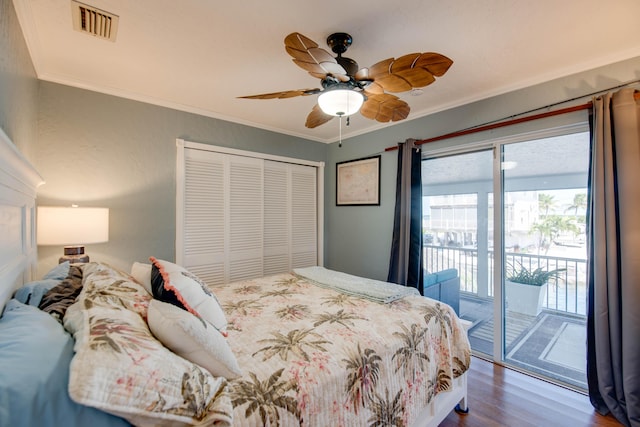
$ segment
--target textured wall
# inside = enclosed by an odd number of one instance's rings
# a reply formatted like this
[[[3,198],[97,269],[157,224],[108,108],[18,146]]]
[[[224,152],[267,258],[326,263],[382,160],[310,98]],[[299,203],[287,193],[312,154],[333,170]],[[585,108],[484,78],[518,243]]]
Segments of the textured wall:
[[[27,158],[31,159],[32,148],[36,134],[36,123],[38,83],[33,65],[11,0],[0,0],[0,126],[19,149]]]
[[[325,161],[327,145],[232,123],[53,83],[41,82],[39,104],[38,139],[34,164],[47,182],[39,189],[38,204],[43,205],[69,205],[73,203],[86,206],[110,207],[110,239],[108,243],[87,246],[87,251],[92,258],[109,262],[116,267],[128,270],[133,261],[145,262],[150,255],[170,260],[175,258],[176,138],[315,161]],[[62,251],[59,247],[39,247],[41,273],[55,264]]]

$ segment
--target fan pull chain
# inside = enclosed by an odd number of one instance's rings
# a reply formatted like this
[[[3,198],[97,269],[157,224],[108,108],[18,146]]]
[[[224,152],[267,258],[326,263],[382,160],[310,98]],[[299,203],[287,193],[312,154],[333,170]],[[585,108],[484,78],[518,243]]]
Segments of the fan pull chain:
[[[342,122],[343,114],[338,114],[339,120],[339,148],[343,147],[342,146]],[[350,116],[347,116],[346,121],[346,126],[349,126],[350,122]]]

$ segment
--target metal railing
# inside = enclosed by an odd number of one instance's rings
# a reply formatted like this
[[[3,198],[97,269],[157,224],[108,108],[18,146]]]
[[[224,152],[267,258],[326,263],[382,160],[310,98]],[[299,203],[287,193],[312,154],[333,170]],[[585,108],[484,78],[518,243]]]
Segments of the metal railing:
[[[557,277],[550,280],[547,287],[547,292],[543,307],[553,310],[580,315],[586,315],[586,298],[587,294],[586,279],[586,260],[581,259],[513,252],[505,252],[505,266],[516,266],[521,265],[531,271],[539,267],[545,270],[564,269]],[[494,258],[492,249],[488,251],[486,256],[487,268],[479,271],[487,271],[486,277],[478,277],[478,251],[474,249],[456,247],[424,245],[426,269],[431,272],[435,272],[450,268],[456,268],[460,277],[460,288],[461,292],[481,297],[489,298],[493,297]]]

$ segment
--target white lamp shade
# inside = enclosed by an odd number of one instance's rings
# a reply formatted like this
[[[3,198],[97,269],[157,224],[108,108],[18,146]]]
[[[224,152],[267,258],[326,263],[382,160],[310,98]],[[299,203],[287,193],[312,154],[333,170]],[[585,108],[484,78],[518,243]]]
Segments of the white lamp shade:
[[[107,242],[109,231],[109,208],[59,207],[37,207],[37,241],[39,245],[80,245]]]
[[[358,91],[346,89],[335,89],[331,90],[327,90],[321,93],[318,98],[318,104],[324,113],[335,116],[348,116],[357,113],[361,107],[364,101],[363,95]]]

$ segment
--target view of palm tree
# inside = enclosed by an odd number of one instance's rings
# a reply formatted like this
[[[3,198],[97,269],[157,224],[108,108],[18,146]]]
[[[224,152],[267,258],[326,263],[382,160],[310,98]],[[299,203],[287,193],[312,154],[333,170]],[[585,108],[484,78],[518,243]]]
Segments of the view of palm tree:
[[[542,248],[547,255],[552,244],[558,242],[558,238],[564,234],[570,233],[576,239],[581,232],[578,223],[582,217],[582,224],[584,224],[584,215],[578,218],[578,209],[586,209],[586,194],[582,193],[575,193],[573,200],[573,204],[567,207],[564,212],[572,210],[574,213],[573,217],[555,214],[549,216],[549,210],[555,207],[555,203],[554,196],[543,193],[538,193],[538,199],[540,208],[545,212],[543,216],[531,226],[530,233],[534,233],[539,236],[537,250],[538,254]]]

